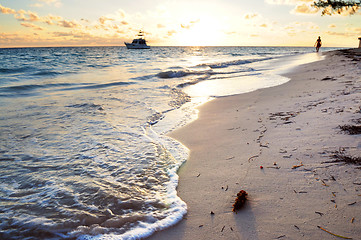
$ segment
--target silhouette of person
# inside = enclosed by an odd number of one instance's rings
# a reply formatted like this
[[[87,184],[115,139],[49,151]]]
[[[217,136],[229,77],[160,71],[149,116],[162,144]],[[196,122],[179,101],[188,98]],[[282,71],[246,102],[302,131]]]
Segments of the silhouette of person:
[[[314,45],[316,47],[316,51],[319,52],[319,50],[322,44],[320,36],[319,36]]]

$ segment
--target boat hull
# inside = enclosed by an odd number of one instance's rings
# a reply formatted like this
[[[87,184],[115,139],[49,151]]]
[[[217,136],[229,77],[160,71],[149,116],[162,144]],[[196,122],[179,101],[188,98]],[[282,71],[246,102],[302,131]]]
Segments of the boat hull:
[[[149,46],[145,44],[139,44],[125,43],[125,44],[128,50],[129,49],[150,49],[150,46]]]

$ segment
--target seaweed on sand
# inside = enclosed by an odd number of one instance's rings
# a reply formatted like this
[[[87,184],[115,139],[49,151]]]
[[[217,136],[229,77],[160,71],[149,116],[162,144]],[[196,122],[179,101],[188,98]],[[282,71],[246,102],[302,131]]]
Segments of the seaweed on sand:
[[[361,134],[361,126],[355,125],[343,125],[341,126],[341,124],[339,127],[342,131],[346,132],[351,135],[354,135]]]
[[[332,161],[328,161],[324,163],[341,163],[350,164],[361,165],[361,157],[355,157],[347,155],[346,156],[343,152],[337,151],[330,155],[331,158],[336,159]]]
[[[235,203],[233,205],[233,210],[231,211],[235,212],[243,207],[246,201],[247,201],[247,197],[248,193],[246,191],[242,190],[238,193],[237,194],[237,198],[236,196]]]

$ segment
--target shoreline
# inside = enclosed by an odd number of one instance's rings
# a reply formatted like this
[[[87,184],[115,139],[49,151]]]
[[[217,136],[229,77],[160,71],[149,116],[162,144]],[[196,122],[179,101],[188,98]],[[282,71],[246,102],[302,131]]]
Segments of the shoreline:
[[[360,101],[355,94],[360,91],[360,49],[326,52],[327,58],[317,62],[299,66],[286,75],[292,80],[282,85],[243,94],[219,98],[199,107],[199,118],[185,126],[170,133],[169,136],[179,141],[190,149],[189,159],[178,171],[179,178],[178,195],[188,206],[188,213],[177,225],[154,234],[147,239],[298,239],[333,239],[331,235],[316,226],[320,226],[334,233],[356,239],[361,233],[361,186],[361,180],[358,176],[360,170],[354,165],[334,163],[322,163],[330,160],[329,155],[344,148],[345,154],[353,156],[359,155],[361,144],[359,136],[340,133],[339,125],[352,124],[352,120],[360,119]],[[241,190],[247,191],[249,200],[244,208],[236,213],[232,213],[232,205],[237,193]]]

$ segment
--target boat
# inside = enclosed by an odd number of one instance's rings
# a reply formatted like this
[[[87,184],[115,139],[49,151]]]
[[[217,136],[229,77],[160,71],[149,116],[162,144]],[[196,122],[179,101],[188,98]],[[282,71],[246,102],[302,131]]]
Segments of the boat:
[[[150,49],[150,46],[148,46],[144,37],[144,33],[141,29],[135,39],[133,39],[132,43],[130,43],[124,42],[124,43],[128,49]]]

